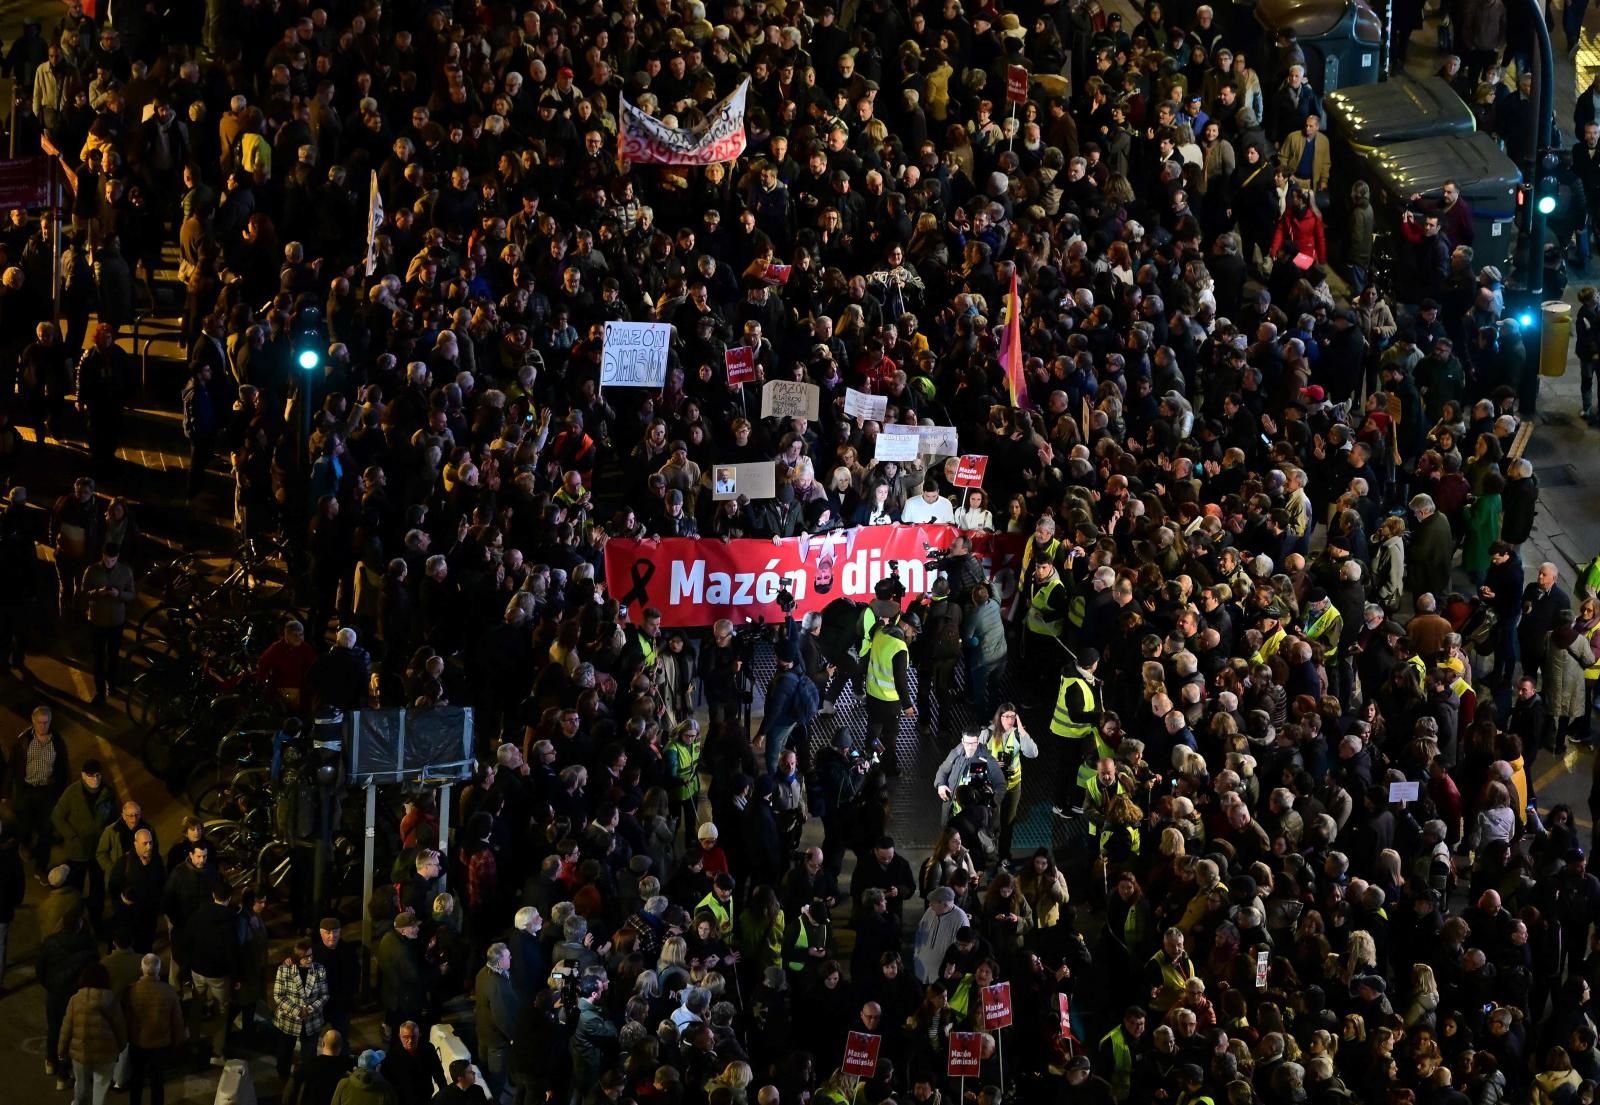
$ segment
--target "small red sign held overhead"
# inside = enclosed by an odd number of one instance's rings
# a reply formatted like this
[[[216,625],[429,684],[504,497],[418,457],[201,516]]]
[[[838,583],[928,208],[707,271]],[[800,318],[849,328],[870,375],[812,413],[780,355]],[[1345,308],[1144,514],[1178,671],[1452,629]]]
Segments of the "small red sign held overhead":
[[[984,481],[988,457],[984,455],[961,455],[958,461],[958,468],[953,481],[956,486],[967,487],[981,487]]]
[[[986,1030],[996,1030],[1013,1024],[1013,1016],[1010,982],[1000,982],[984,988],[980,991],[983,1011],[983,1023]]]
[[[1029,73],[1025,66],[1016,65],[1008,65],[1007,69],[1006,90],[1007,101],[1020,104],[1028,99]]]
[[[741,345],[727,349],[725,356],[725,362],[727,381],[730,386],[743,384],[755,380],[755,350],[748,346]]]
[[[951,1032],[948,1037],[949,1045],[947,1064],[947,1077],[976,1077],[980,1075],[982,1059],[981,1048],[981,1034],[974,1032]]]
[[[870,1078],[874,1076],[878,1063],[882,1039],[880,1035],[852,1031],[848,1033],[841,1069],[847,1075]]]

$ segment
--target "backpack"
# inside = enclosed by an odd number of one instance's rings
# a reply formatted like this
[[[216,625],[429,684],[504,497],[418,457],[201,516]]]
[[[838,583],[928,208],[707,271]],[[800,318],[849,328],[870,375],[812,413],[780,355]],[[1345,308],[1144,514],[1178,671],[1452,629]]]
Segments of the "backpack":
[[[800,725],[808,725],[816,718],[821,706],[821,693],[814,680],[802,673],[796,672],[797,681],[794,693],[795,704],[794,713]]]

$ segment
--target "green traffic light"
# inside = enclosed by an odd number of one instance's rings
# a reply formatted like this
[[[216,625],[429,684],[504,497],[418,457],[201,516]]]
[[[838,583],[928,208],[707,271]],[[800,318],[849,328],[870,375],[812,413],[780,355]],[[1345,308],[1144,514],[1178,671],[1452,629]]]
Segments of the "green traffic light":
[[[1556,197],[1552,195],[1543,195],[1538,199],[1537,204],[1538,211],[1542,214],[1547,215],[1551,214],[1555,211],[1557,203]]]
[[[314,350],[309,349],[300,353],[298,359],[299,366],[303,369],[308,371],[316,369],[320,363],[320,355]]]

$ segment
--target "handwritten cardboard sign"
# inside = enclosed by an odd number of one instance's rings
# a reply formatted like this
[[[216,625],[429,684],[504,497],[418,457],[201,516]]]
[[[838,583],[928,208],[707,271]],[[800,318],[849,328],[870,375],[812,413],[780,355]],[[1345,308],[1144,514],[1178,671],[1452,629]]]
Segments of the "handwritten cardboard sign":
[[[879,461],[892,461],[903,462],[917,460],[920,451],[919,438],[914,435],[902,435],[879,433],[874,449],[874,460]]]
[[[882,421],[887,413],[888,397],[884,395],[875,395],[847,388],[844,403],[844,412],[848,415],[865,420]]]
[[[671,324],[607,321],[605,327],[601,358],[600,383],[602,387],[633,387],[660,388],[665,384],[672,331]]]
[[[763,390],[761,409],[761,417],[802,417],[813,420],[818,418],[820,402],[820,390],[817,385],[789,380],[772,380],[767,382]]]

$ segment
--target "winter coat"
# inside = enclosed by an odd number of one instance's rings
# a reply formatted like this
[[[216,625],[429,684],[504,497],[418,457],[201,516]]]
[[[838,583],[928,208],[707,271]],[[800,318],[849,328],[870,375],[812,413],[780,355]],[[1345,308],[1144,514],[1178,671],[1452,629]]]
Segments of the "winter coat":
[[[1552,718],[1581,718],[1586,710],[1587,689],[1583,669],[1595,663],[1594,654],[1586,637],[1579,635],[1563,648],[1558,646],[1554,637],[1549,646],[1541,673],[1541,693]]]
[[[333,1096],[331,1105],[398,1105],[399,1099],[397,1090],[376,1072],[358,1068],[350,1072],[339,1084]]]
[[[1486,571],[1490,562],[1489,547],[1499,539],[1503,514],[1501,497],[1498,493],[1480,497],[1467,507],[1464,517],[1465,527],[1462,547],[1461,568],[1468,573]]]
[[[378,945],[377,956],[382,1006],[386,1011],[408,1013],[416,1012],[425,1005],[427,994],[427,973],[421,941],[404,938],[397,932],[392,931],[384,936]]]
[[[294,1037],[313,1036],[320,1032],[324,1025],[324,1011],[328,997],[327,974],[323,967],[316,963],[303,972],[299,965],[291,962],[280,965],[277,971],[273,991],[275,1006],[273,1021],[279,1031]]]
[[[187,1034],[182,1005],[177,993],[163,978],[141,977],[129,989],[123,1001],[129,1042],[134,1047],[149,1049],[166,1048],[182,1042]]]
[[[1514,545],[1519,545],[1528,539],[1535,521],[1539,488],[1537,476],[1530,476],[1525,478],[1508,480],[1502,495],[1503,506],[1502,539]]]
[[[85,863],[94,860],[101,832],[119,816],[120,804],[113,788],[105,782],[93,793],[81,783],[68,787],[56,804],[52,813],[52,824],[59,839],[59,855],[63,861]]]
[[[1307,254],[1320,264],[1327,263],[1327,249],[1324,222],[1311,206],[1298,213],[1291,209],[1285,211],[1278,221],[1274,232],[1271,250],[1273,256]]]
[[[68,1002],[58,1041],[59,1054],[76,1062],[92,1066],[114,1063],[128,1039],[125,1019],[110,990],[84,986]]]
[[[1403,537],[1396,535],[1385,540],[1381,545],[1373,561],[1372,576],[1376,601],[1391,615],[1399,609],[1400,600],[1404,590],[1405,568],[1405,551]]]
[[[979,661],[986,664],[1003,662],[1007,654],[1007,645],[999,600],[991,598],[989,602],[973,606],[966,614],[962,628],[962,636],[974,650]]]

